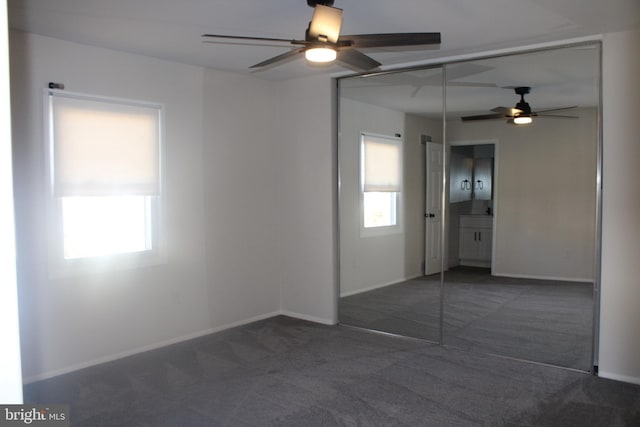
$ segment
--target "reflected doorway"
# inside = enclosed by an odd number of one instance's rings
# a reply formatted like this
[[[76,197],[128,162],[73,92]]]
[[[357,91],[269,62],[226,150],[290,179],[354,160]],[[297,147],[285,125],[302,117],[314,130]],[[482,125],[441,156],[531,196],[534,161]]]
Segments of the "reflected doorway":
[[[594,367],[594,342],[597,319],[600,231],[598,217],[601,204],[600,181],[600,43],[581,43],[576,45],[447,64],[437,67],[339,78],[339,121],[338,138],[339,166],[340,278],[339,319],[343,324],[433,341],[451,347],[589,371]],[[357,204],[362,190],[356,139],[360,131],[403,138],[403,162],[403,184],[399,194],[401,223],[396,233],[363,233],[357,226],[361,213]],[[427,134],[443,147],[442,158],[441,273],[428,276],[429,221],[430,216],[425,138]],[[532,123],[516,127],[515,115],[522,100],[514,99],[514,88],[526,87]],[[476,146],[493,145],[494,155],[465,155],[451,141],[467,141]],[[455,156],[463,157],[461,164],[454,163]]]

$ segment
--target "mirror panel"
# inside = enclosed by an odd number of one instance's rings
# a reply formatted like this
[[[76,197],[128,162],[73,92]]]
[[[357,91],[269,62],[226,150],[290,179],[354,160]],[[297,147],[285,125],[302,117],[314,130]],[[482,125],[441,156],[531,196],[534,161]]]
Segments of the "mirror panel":
[[[470,350],[585,370],[591,370],[594,306],[597,193],[599,80],[599,45],[593,44],[446,65],[447,145],[450,180],[446,220],[447,256],[444,280],[444,344]],[[516,125],[510,117],[475,120],[480,116],[511,111],[522,100],[515,87],[531,87],[524,99],[536,115],[530,125]],[[493,175],[492,191],[478,183]],[[471,179],[473,184],[466,187],[462,180]]]
[[[339,163],[340,279],[339,320],[343,324],[442,343],[447,346],[590,371],[593,365],[593,348],[598,267],[595,261],[599,238],[597,215],[601,196],[597,187],[599,168],[600,43],[588,43],[565,47],[448,64],[437,67],[339,79]],[[369,140],[381,142],[382,147],[400,146],[402,185],[379,191],[364,191],[363,156]],[[514,125],[515,115],[532,113],[533,124]],[[365,227],[365,218],[376,218],[389,226]]]
[[[339,82],[340,254],[340,284],[339,317],[342,324],[434,341],[440,340],[440,304],[442,237],[442,202],[434,207],[434,217],[424,217],[427,200],[442,201],[442,184],[429,189],[425,184],[427,146],[435,160],[435,176],[442,180],[442,69],[438,67],[376,76],[343,78]],[[370,151],[362,148],[370,139],[390,148],[396,140],[401,148],[401,191],[364,191],[365,171],[362,158]],[[384,168],[393,156],[385,153],[378,168]],[[428,248],[425,244],[426,235],[433,243]],[[378,227],[372,218],[381,218]],[[429,270],[425,274],[425,261]],[[440,251],[434,255],[429,251]]]

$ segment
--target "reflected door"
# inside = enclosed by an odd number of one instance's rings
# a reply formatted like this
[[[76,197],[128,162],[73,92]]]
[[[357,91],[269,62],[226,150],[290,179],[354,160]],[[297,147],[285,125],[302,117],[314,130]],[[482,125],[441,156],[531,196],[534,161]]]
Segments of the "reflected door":
[[[427,150],[427,141],[442,141],[443,74],[440,66],[381,75],[353,76],[339,79],[339,107],[338,129],[339,185],[340,296],[338,304],[339,318],[342,324],[438,342],[441,336],[441,274],[424,275],[425,267],[429,273],[439,271],[441,262],[442,188],[443,155],[442,144],[430,144]],[[393,226],[365,227],[363,219],[366,210],[364,205],[365,189],[363,183],[361,137],[362,133],[401,139],[401,186],[397,192],[395,217],[397,221]],[[425,212],[430,212],[434,217],[424,218]],[[425,236],[429,236],[429,246],[425,245]],[[425,164],[425,150],[430,160]],[[430,174],[425,171],[428,162]],[[429,175],[438,178],[426,180]],[[424,188],[428,181],[431,188]],[[425,250],[431,254],[425,257]]]
[[[447,65],[445,75],[453,77],[446,85],[446,143],[465,147],[464,155],[474,162],[471,197],[456,197],[461,185],[451,186],[446,208],[447,270],[443,277],[443,342],[448,346],[588,371],[593,367],[594,309],[598,277],[595,262],[598,243],[598,177],[599,163],[599,44],[586,44],[484,59]],[[520,98],[514,94],[513,84],[531,84],[528,108],[537,113],[530,124],[518,124],[511,115]],[[486,149],[486,141],[496,141],[493,165]],[[456,178],[452,154],[449,181]]]
[[[442,197],[443,175],[443,153],[442,144],[431,142],[426,142],[426,174],[425,172],[426,180],[425,186],[426,190],[425,201],[426,199],[425,226],[425,275],[429,275],[441,272],[442,258]]]

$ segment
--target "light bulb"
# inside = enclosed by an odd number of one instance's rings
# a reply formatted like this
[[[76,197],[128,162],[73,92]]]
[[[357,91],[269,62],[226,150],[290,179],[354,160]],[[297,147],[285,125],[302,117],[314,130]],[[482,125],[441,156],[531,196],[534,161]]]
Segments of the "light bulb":
[[[314,48],[311,48],[305,51],[305,58],[311,62],[315,62],[324,63],[333,61],[337,58],[337,53],[334,49],[326,47],[318,47]]]
[[[532,123],[532,118],[529,116],[518,116],[514,118],[514,123],[517,124],[521,125],[524,124],[528,124]]]

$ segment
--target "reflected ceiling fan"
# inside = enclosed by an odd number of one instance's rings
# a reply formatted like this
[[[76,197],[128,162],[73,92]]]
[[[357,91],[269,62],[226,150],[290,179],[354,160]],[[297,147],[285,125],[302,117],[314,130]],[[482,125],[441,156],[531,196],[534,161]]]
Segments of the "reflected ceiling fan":
[[[524,96],[530,93],[531,88],[526,86],[522,86],[513,88],[516,94],[521,96],[520,101],[516,104],[515,108],[497,107],[491,110],[494,114],[467,116],[460,117],[462,121],[474,121],[500,119],[508,118],[507,123],[520,125],[532,123],[534,117],[548,117],[572,119],[577,119],[577,116],[572,116],[552,114],[545,114],[549,113],[577,108],[577,106],[572,106],[533,111],[528,103],[525,101]]]
[[[376,48],[399,47],[441,44],[441,33],[401,33],[346,35],[340,35],[343,10],[332,7],[334,0],[307,0],[307,4],[315,9],[312,18],[306,31],[304,40],[238,36],[215,34],[202,34],[203,38],[211,39],[226,40],[287,43],[293,46],[291,50],[251,66],[250,68],[261,68],[291,60],[304,53],[305,58],[310,62],[319,63],[329,63],[335,60],[356,71],[369,71],[378,68],[382,64],[355,48]]]

